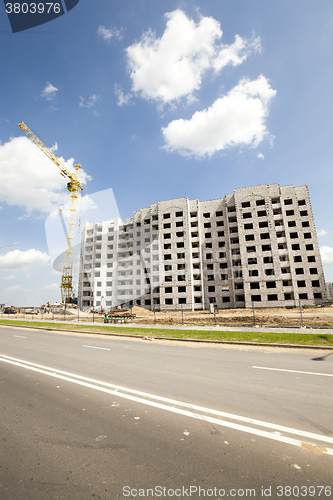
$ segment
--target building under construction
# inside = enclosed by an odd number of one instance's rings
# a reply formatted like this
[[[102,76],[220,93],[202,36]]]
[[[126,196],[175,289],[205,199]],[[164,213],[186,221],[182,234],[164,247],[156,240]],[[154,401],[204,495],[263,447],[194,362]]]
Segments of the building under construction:
[[[93,308],[106,310],[120,306],[136,305],[147,308],[164,309],[169,308],[206,309],[215,304],[220,308],[269,307],[294,306],[301,300],[302,305],[321,305],[325,298],[325,282],[310,199],[307,186],[296,187],[264,184],[257,186],[238,189],[220,199],[206,201],[190,200],[186,197],[154,203],[134,213],[132,218],[115,220],[85,225],[82,229],[81,256],[78,301],[81,308]]]

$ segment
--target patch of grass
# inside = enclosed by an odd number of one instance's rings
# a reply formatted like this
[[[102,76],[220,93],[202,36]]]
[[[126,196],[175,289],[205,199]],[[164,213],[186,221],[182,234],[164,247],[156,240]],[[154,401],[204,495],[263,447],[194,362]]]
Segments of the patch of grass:
[[[169,338],[189,340],[223,341],[234,342],[252,342],[260,344],[264,343],[277,345],[282,344],[313,346],[333,346],[333,335],[327,334],[320,334],[289,332],[285,333],[272,332],[242,332],[198,330],[166,329],[154,329],[138,327],[126,327],[106,325],[92,325],[57,323],[37,321],[11,320],[4,320],[0,319],[0,325],[25,326],[32,328],[38,327],[47,329],[74,332],[94,333],[105,334],[119,334],[143,336],[147,336],[157,338]]]

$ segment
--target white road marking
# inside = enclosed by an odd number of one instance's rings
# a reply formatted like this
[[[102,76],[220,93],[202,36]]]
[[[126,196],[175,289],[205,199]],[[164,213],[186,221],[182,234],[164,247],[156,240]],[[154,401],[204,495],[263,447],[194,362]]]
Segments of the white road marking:
[[[112,349],[99,347],[94,346],[82,345],[82,347],[96,349],[101,350],[105,350],[109,351]]]
[[[13,335],[13,337],[17,338],[21,338],[25,339],[28,337],[17,335]]]
[[[252,366],[252,368],[259,369],[275,371],[279,371],[286,372],[304,374],[315,375],[324,376],[333,377],[333,374],[320,373],[316,372],[299,371],[295,370],[286,369],[274,368],[266,367]]]
[[[30,370],[63,380],[129,400],[182,415],[241,431],[300,447],[304,448],[304,445],[317,446],[313,443],[305,443],[304,441],[280,434],[242,425],[197,413],[199,411],[219,416],[223,416],[232,420],[236,420],[271,429],[279,430],[287,434],[293,434],[300,437],[305,437],[310,439],[327,443],[333,443],[333,438],[296,429],[282,426],[271,423],[231,414],[175,400],[170,399],[115,385],[52,368],[11,357],[0,354],[0,361],[15,365]],[[139,394],[147,398],[153,399],[169,403],[168,405],[160,403],[125,393]],[[325,454],[333,456],[333,449],[322,446],[321,452]],[[189,411],[169,405],[172,404],[197,411]],[[111,386],[113,389],[106,388]],[[121,390],[126,392],[119,392]]]
[[[144,392],[109,383],[63,371],[57,369],[53,369],[45,366],[10,357],[8,356],[0,355],[0,360],[3,358],[24,363],[24,364],[48,370],[52,370],[53,372],[74,377],[81,380],[94,383],[115,389],[115,395],[120,395],[119,390],[133,394],[153,399],[171,404],[177,405],[199,411],[243,422],[252,424],[263,427],[266,427],[291,434],[301,435],[305,437],[327,441],[327,440],[333,444],[333,438],[326,437],[305,431],[299,431],[295,432],[295,430],[291,428],[246,417],[236,415],[191,404],[164,397],[154,395]]]

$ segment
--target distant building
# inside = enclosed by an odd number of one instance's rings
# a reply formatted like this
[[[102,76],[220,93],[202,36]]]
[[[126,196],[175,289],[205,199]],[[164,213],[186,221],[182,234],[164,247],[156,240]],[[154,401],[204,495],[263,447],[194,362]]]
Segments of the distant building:
[[[326,282],[326,294],[327,300],[332,301],[333,301],[333,282]]]
[[[219,308],[256,307],[276,307],[297,305],[300,299],[303,305],[321,305],[325,296],[325,282],[309,194],[307,186],[297,187],[265,184],[236,190],[220,199],[206,201],[190,200],[186,197],[154,203],[134,213],[131,219],[119,219],[84,225],[82,232],[80,276],[78,300],[81,307],[93,307],[107,309],[121,305],[138,305],[143,307],[161,309],[169,308],[206,309],[213,303]]]

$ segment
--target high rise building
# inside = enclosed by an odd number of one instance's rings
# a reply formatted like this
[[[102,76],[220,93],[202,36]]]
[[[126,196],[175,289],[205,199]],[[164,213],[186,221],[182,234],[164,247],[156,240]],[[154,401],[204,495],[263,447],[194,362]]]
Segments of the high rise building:
[[[333,299],[333,282],[326,282],[326,296],[327,300],[332,301]]]
[[[138,305],[143,307],[161,309],[169,308],[206,309],[213,303],[222,308],[266,307],[297,306],[300,300],[303,305],[322,305],[325,293],[325,282],[309,194],[307,186],[296,187],[265,184],[251,187],[237,189],[223,198],[207,201],[190,200],[186,197],[154,203],[134,213],[132,218],[115,220],[85,225],[82,232],[79,290],[79,306],[108,309],[123,305]]]

